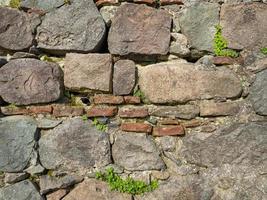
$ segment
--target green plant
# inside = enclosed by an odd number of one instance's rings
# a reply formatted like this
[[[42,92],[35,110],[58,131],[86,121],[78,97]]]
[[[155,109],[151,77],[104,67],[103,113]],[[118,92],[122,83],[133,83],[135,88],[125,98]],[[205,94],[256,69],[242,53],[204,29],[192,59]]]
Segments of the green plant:
[[[4,174],[4,172],[2,171],[0,171],[0,176]]]
[[[234,58],[239,56],[239,54],[234,50],[226,48],[228,47],[228,45],[227,41],[222,35],[222,27],[220,25],[216,25],[215,28],[216,28],[216,32],[214,38],[214,49],[215,55],[219,56],[223,56],[232,57]]]
[[[21,0],[12,0],[9,2],[9,6],[12,8],[20,9],[18,8],[20,8]]]
[[[265,47],[259,50],[264,54],[267,55],[267,47]]]
[[[11,108],[17,108],[17,106],[13,103],[10,104],[6,107]]]
[[[94,118],[92,123],[97,129],[98,130],[104,132],[106,132],[108,129],[107,125],[100,122],[95,118]]]
[[[63,58],[54,57],[50,57],[46,55],[42,55],[40,58],[41,61],[52,62],[57,63],[63,61]]]
[[[126,179],[122,179],[117,173],[115,173],[113,168],[108,168],[105,173],[99,172],[98,171],[95,175],[96,179],[101,180],[107,182],[111,190],[113,190],[124,193],[128,193],[133,195],[137,195],[142,194],[146,192],[150,192],[158,188],[158,182],[157,180],[151,181],[151,183],[150,184],[146,184],[145,182],[137,180],[132,179],[134,178],[128,177]]]
[[[64,4],[66,5],[70,5],[71,4],[71,0],[64,0]]]
[[[144,103],[145,99],[145,96],[143,92],[139,89],[138,89],[135,91],[134,92],[133,96],[140,97],[140,98]]]
[[[88,119],[87,115],[84,115],[81,117],[83,121],[87,121]]]

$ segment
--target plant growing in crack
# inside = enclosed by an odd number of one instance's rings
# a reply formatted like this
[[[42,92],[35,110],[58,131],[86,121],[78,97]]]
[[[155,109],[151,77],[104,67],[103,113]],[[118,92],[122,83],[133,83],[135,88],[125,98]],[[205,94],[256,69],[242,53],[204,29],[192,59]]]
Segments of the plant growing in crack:
[[[262,54],[267,55],[267,47],[262,48],[260,49],[261,53],[264,53]]]
[[[12,0],[9,2],[9,6],[12,8],[20,9],[18,8],[20,8],[21,0]]]
[[[108,129],[107,125],[102,123],[101,122],[96,119],[98,118],[94,118],[92,123],[97,129],[98,130],[104,132],[106,132]]]

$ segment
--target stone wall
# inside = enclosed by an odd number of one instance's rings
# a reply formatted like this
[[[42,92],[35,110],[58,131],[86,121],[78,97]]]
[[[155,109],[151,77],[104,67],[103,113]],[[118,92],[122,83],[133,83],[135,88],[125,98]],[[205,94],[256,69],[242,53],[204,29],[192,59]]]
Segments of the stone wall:
[[[134,0],[129,3],[116,0],[72,0],[68,1],[60,0],[22,0],[17,8],[10,8],[10,0],[0,0],[0,200],[100,200],[104,199],[155,200],[265,200],[267,196],[267,52],[267,0]],[[159,186],[156,190],[140,195],[131,195],[111,191],[106,183],[95,179],[95,172],[104,170],[109,167],[113,167],[116,173],[149,183],[153,180],[159,180]],[[226,41],[228,50],[238,53],[238,57],[219,56],[214,49],[214,38],[218,30],[218,24],[221,28],[223,40]]]

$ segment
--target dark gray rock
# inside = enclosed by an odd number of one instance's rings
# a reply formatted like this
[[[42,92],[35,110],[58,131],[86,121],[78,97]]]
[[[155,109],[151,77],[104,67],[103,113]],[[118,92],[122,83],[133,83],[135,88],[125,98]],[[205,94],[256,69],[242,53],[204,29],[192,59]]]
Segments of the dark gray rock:
[[[101,132],[96,129],[90,120],[85,121],[80,118],[73,118],[68,120],[67,120],[53,129],[48,131],[43,131],[41,138],[39,141],[39,152],[41,164],[46,168],[71,172],[75,172],[78,174],[84,175],[88,171],[94,167],[100,167],[108,165],[111,161],[111,156],[109,138],[107,133]]]
[[[14,183],[27,179],[29,176],[30,175],[24,172],[21,173],[5,173],[5,180],[4,178],[5,183],[9,183],[10,184]]]
[[[36,38],[38,43],[38,47],[42,49],[50,52],[56,54],[64,54],[71,51],[74,52],[95,52],[99,50],[101,46],[105,36],[105,30],[106,32],[105,23],[96,6],[92,0],[81,0],[77,1],[73,1],[70,5],[65,5],[45,15],[41,25],[37,29],[37,34]]]
[[[267,70],[265,70],[258,73],[256,79],[251,88],[249,98],[251,101],[256,112],[260,115],[267,115]]]
[[[7,63],[7,61],[6,57],[2,56],[0,56],[0,68]]]
[[[39,57],[34,54],[25,52],[17,52],[13,54],[10,60],[16,59],[29,58],[37,58]]]
[[[47,1],[39,0],[22,0],[20,5],[22,6],[20,7],[27,8],[36,8],[47,11],[50,11],[59,7],[63,5],[64,5],[64,0],[45,0]]]
[[[0,189],[0,199],[3,200],[44,200],[44,198],[40,196],[39,192],[33,184],[33,183],[28,180],[27,180],[8,186]]]
[[[0,49],[15,50],[17,51],[26,49],[30,47],[32,45],[34,37],[32,33],[32,29],[31,20],[29,16],[23,12],[18,10],[19,9],[13,9],[4,7],[0,7],[0,20],[1,18],[0,25]]]
[[[4,101],[18,105],[25,105],[41,103],[45,103],[52,102],[58,100],[62,96],[63,92],[63,73],[61,69],[57,64],[49,62],[45,62],[34,59],[16,59],[12,60],[0,69],[0,95]]]
[[[19,172],[23,170],[28,164],[31,157],[33,153],[33,149],[35,144],[36,131],[37,127],[35,120],[29,117],[21,116],[13,116],[9,117],[5,117],[0,119],[0,160],[0,171],[11,172]]]
[[[208,51],[213,52],[213,41],[214,35],[216,31],[215,29],[215,25],[219,24],[219,12],[220,8],[219,4],[215,3],[207,3],[201,2],[201,3],[193,5],[181,11],[181,15],[179,18],[182,33],[188,38],[191,47],[201,51]]]
[[[157,148],[151,137],[141,133],[125,133],[121,132],[116,135],[115,142],[112,147],[112,153],[114,161],[118,165],[123,167],[128,170],[134,170],[132,171],[139,170],[159,170],[165,168],[165,165],[160,156],[160,153]]]
[[[116,95],[126,95],[130,94],[133,90],[135,85],[136,79],[136,69],[135,64],[133,61],[129,60],[120,60],[116,62],[114,66],[113,79],[113,94]]]
[[[112,22],[108,38],[108,47],[111,54],[126,55],[166,55],[169,50],[170,36],[171,22],[171,18],[169,14],[164,10],[156,9],[143,5],[131,4],[127,3],[119,7]]]
[[[39,119],[37,119],[37,124],[38,128],[43,129],[50,129],[54,128],[60,124],[61,124],[63,120],[43,118]]]

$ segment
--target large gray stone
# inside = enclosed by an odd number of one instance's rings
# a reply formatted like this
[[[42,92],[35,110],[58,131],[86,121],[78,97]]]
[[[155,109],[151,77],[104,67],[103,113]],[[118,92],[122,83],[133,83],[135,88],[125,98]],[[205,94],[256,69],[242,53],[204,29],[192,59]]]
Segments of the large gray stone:
[[[111,83],[112,81],[112,58],[110,54],[82,54],[70,53],[66,55],[64,71],[64,79],[65,87],[73,91],[81,91],[96,90],[108,92],[112,89]]]
[[[251,89],[249,97],[251,101],[256,112],[261,115],[267,115],[267,70],[265,70],[258,73],[256,79],[251,88]]]
[[[221,9],[220,16],[220,24],[222,25],[223,29],[222,33],[228,42],[228,47],[235,49],[243,49],[245,48],[257,50],[261,48],[266,47],[267,41],[267,4],[262,3],[258,3],[254,3],[240,4],[223,4]]]
[[[239,79],[235,73],[229,69],[223,67],[215,69],[203,69],[199,66],[188,63],[172,61],[163,63],[153,64],[145,67],[139,68],[138,72],[139,74],[139,84],[142,92],[143,91],[146,98],[153,103],[171,103],[176,102],[183,103],[191,100],[204,99],[210,99],[218,97],[227,98],[232,98],[237,97],[241,94],[242,90],[241,84]]]
[[[105,30],[106,32],[105,24],[96,6],[92,0],[81,0],[77,1],[73,1],[70,5],[65,5],[45,15],[41,25],[38,27],[36,39],[40,48],[55,54],[64,54],[71,51],[74,52],[95,52],[99,50],[101,46],[105,36]]]
[[[28,180],[27,180],[8,186],[0,189],[0,200],[44,200],[44,198],[40,196],[39,192],[33,184],[33,183]]]
[[[216,31],[215,29],[215,25],[219,24],[219,12],[220,8],[219,4],[202,2],[203,3],[196,4],[186,8],[181,13],[179,19],[182,33],[188,38],[190,46],[198,50],[205,51],[213,52],[213,39]]]
[[[116,62],[114,66],[113,81],[113,94],[118,95],[126,95],[130,94],[133,90],[136,82],[136,69],[135,64],[133,61],[129,60],[120,60]]]
[[[92,179],[89,179],[76,186],[67,196],[62,199],[65,200],[113,200],[132,200],[132,196],[128,194],[111,191],[110,190],[107,184],[107,183],[100,181]]]
[[[111,161],[111,156],[109,138],[107,133],[99,131],[96,128],[90,121],[85,121],[80,118],[73,118],[68,120],[67,120],[53,129],[48,131],[43,131],[41,138],[39,141],[39,149],[40,161],[43,166],[48,169],[52,169],[62,171],[75,172],[78,174],[84,175],[88,171],[94,167],[100,167],[108,165]]]
[[[112,147],[112,152],[113,158],[115,163],[123,167],[128,170],[159,170],[164,168],[165,166],[160,156],[160,153],[152,139],[152,137],[142,133],[125,133],[121,132],[116,135],[115,142]]]
[[[41,103],[45,103],[52,102],[58,100],[62,96],[63,92],[63,73],[61,69],[57,64],[49,62],[45,62],[35,59],[16,59],[9,62],[0,69],[0,95],[4,101],[18,105],[25,105]]]
[[[127,3],[119,7],[112,22],[108,38],[108,47],[111,54],[126,55],[164,55],[168,53],[170,40],[171,19],[170,15],[165,11],[158,9],[159,10],[143,5],[131,4]]]
[[[0,49],[15,50],[15,51],[27,49],[28,48],[32,45],[34,37],[32,33],[32,29],[31,20],[29,16],[25,13],[17,9],[13,9],[4,7],[0,7]]]
[[[37,127],[36,123],[33,119],[29,117],[19,116],[12,116],[10,117],[0,118],[0,171],[11,172],[19,172],[23,170],[28,164],[31,157],[33,153],[33,149],[35,144],[35,140]]]
[[[36,8],[47,11],[50,11],[59,7],[63,5],[64,5],[64,0],[44,0],[46,1],[40,0],[22,0],[20,4],[21,7],[26,8]]]

